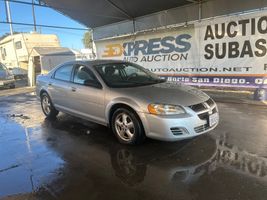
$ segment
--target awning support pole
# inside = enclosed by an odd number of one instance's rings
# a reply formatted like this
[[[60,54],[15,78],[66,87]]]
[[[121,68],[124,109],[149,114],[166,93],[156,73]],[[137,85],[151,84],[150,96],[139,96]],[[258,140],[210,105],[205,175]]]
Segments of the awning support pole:
[[[200,22],[202,18],[202,1],[200,0],[198,4],[199,6],[199,10],[198,8],[199,12],[199,18],[198,16]]]

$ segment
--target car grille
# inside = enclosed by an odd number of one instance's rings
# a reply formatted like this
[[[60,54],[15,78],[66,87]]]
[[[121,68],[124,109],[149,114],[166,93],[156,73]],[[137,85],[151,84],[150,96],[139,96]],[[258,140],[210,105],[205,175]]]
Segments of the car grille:
[[[197,113],[199,118],[203,120],[208,120],[209,116],[210,115],[216,113],[217,111],[218,113],[217,108],[215,103],[211,98],[209,99],[205,102],[202,103],[189,106],[189,108],[190,108]]]
[[[209,129],[210,127],[209,128],[208,124],[206,124],[199,126],[194,128],[194,129],[196,133],[200,133],[205,131]]]
[[[190,108],[196,112],[199,112],[203,110],[207,109],[204,103],[206,103],[210,106],[208,107],[214,107],[215,105],[215,103],[211,98],[209,99],[205,102],[202,103],[189,106]]]
[[[205,104],[199,103],[201,104],[198,104],[190,106],[189,107],[196,112],[202,111],[202,110],[206,109],[204,105]]]
[[[213,107],[215,104],[215,102],[210,98],[206,103],[211,107]]]
[[[175,135],[182,135],[188,133],[188,131],[184,128],[176,127],[172,127],[174,128],[170,128],[170,129],[174,136]]]
[[[209,112],[205,112],[200,114],[198,114],[198,117],[203,120],[206,120],[210,117],[208,116],[217,112],[216,108],[213,108],[212,111],[213,112],[209,114]]]

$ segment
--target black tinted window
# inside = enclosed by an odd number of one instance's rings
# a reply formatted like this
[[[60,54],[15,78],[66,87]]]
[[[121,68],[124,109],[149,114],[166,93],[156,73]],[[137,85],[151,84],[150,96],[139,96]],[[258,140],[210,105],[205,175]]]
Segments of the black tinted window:
[[[155,84],[164,82],[166,81],[161,79],[156,75],[154,74],[142,67],[136,64],[132,63],[124,63],[120,62],[122,63],[116,63],[104,64],[95,66],[96,71],[97,71],[102,78],[109,87],[123,88],[124,87],[136,87],[146,85]]]
[[[66,81],[70,81],[71,77],[71,75],[73,67],[72,65],[67,65],[60,67],[55,73],[54,78],[60,80]]]
[[[83,84],[81,85],[86,85],[86,82],[90,81],[91,82],[97,82],[97,80],[92,71],[87,68],[88,67],[83,66],[80,66],[76,67],[74,74],[74,83]]]
[[[22,44],[21,41],[17,41],[19,42],[15,42],[15,45],[16,49],[21,49],[22,48]]]

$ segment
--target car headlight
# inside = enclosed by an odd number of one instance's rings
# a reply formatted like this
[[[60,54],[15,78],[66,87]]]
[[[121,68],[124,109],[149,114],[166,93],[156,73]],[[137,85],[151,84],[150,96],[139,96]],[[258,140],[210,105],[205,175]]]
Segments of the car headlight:
[[[184,109],[180,106],[176,105],[157,104],[149,104],[148,106],[148,110],[150,114],[161,115],[173,115],[182,114],[186,113]]]

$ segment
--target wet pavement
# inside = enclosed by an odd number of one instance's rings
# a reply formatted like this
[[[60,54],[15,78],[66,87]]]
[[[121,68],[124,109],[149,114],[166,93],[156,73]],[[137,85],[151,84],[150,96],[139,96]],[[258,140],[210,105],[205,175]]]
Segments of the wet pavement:
[[[46,120],[43,115],[34,93],[4,97],[0,97],[0,199],[91,199],[113,199],[117,200],[124,199],[180,199],[187,200],[192,199],[209,200],[245,200],[249,199],[266,200],[267,196],[267,107],[242,104],[218,103],[221,118],[219,126],[209,134],[187,141],[170,143],[148,140],[141,146],[133,147],[118,144],[115,138],[110,132],[108,128],[63,114],[59,116],[57,120],[53,121]]]

